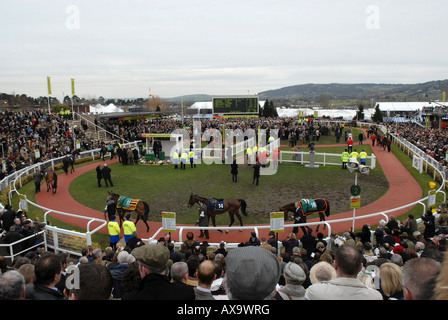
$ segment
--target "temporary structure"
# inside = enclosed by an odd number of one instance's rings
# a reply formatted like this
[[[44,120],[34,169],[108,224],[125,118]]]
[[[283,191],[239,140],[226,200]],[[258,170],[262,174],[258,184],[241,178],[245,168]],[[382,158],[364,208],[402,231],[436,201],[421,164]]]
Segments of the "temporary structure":
[[[115,113],[120,112],[124,112],[124,110],[118,107],[111,103],[110,105],[105,106],[98,104],[94,106],[90,105],[90,113],[97,114]]]

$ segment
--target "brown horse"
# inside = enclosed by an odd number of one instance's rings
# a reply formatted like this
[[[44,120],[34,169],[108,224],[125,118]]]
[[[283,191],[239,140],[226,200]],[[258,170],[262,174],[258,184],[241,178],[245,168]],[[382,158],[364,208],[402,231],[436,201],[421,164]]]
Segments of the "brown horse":
[[[285,216],[284,217],[286,221],[288,216],[287,215],[289,211],[293,213],[292,219],[294,219],[296,223],[306,223],[307,216],[314,213],[318,213],[321,221],[325,221],[325,216],[330,216],[330,206],[328,200],[321,198],[316,198],[314,199],[316,206],[315,210],[311,211],[307,211],[302,205],[301,200],[296,203],[290,203],[280,207],[280,210],[284,212]],[[300,226],[305,235],[306,234],[306,230],[304,226]],[[293,232],[297,234],[298,228],[294,228]],[[320,225],[318,225],[316,231],[318,232]],[[324,223],[324,229],[326,229],[326,225]],[[307,226],[308,230],[310,228]]]
[[[230,222],[229,227],[231,227],[235,220],[233,215],[236,215],[240,222],[241,226],[243,226],[242,218],[239,212],[240,208],[241,208],[243,215],[247,216],[246,209],[247,205],[244,199],[232,199],[234,198],[225,199],[205,198],[197,195],[191,194],[187,206],[188,208],[192,207],[196,203],[200,201],[206,204],[208,209],[207,212],[208,216],[212,219],[212,223],[215,228],[216,226],[215,217],[217,216],[215,215],[224,213],[228,211],[230,218]]]
[[[107,200],[114,200],[116,204],[116,210],[119,216],[120,220],[120,228],[122,223],[125,219],[125,214],[133,211],[137,213],[137,218],[134,224],[137,224],[140,219],[144,222],[147,228],[147,233],[149,230],[149,226],[147,222],[150,209],[147,203],[139,199],[131,199],[121,196],[110,191]]]
[[[57,190],[57,183],[58,177],[55,171],[51,170],[46,171],[42,170],[41,171],[44,175],[47,187],[47,192],[49,192],[51,188],[52,192],[52,194],[55,194]]]

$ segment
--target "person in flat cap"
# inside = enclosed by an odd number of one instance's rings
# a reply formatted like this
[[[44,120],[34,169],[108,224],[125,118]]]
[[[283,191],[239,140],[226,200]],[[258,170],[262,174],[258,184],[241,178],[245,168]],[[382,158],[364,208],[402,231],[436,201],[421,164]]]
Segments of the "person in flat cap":
[[[227,295],[230,300],[269,300],[273,298],[276,292],[275,290],[281,274],[281,269],[279,261],[274,254],[262,248],[254,246],[248,246],[244,247],[240,247],[230,250],[226,257],[226,267],[225,284]]]
[[[276,296],[275,295],[276,300],[304,300],[305,289],[302,285],[306,279],[306,275],[304,271],[301,266],[293,262],[288,262],[284,267],[283,271],[283,275],[286,283],[283,287],[279,289]]]
[[[147,244],[136,248],[132,250],[131,255],[134,256],[138,264],[138,269],[142,280],[141,281],[138,291],[127,293],[122,297],[122,300],[188,300],[192,297],[187,295],[182,291],[177,289],[175,285],[171,283],[168,274],[172,262],[169,258],[169,250],[163,245],[157,243],[155,244]]]

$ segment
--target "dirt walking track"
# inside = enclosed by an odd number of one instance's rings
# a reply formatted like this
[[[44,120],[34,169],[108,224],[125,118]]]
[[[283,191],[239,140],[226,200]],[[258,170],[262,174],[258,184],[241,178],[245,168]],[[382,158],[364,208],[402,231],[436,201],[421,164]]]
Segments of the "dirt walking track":
[[[390,186],[388,192],[381,198],[375,202],[355,210],[357,217],[400,207],[418,200],[422,198],[422,191],[419,185],[406,169],[394,155],[375,146],[373,150],[377,160],[377,165],[381,166]],[[97,163],[76,168],[75,174],[59,174],[57,194],[53,195],[44,191],[37,194],[37,200],[38,204],[51,209],[89,217],[103,218],[104,214],[80,204],[71,197],[68,191],[71,181],[78,176],[96,168]],[[247,242],[252,230],[232,230],[228,233],[221,233],[217,230],[211,230],[209,243],[216,243],[223,241],[234,243]],[[137,230],[140,238],[145,239],[152,237],[157,230],[162,226],[161,222],[149,222],[150,230],[146,233],[146,226],[140,221],[137,225]],[[335,223],[331,224],[332,231],[339,232],[349,231],[352,226],[352,220],[344,222]],[[57,215],[55,217],[74,225],[86,228],[86,220]],[[355,229],[359,229],[365,224],[375,225],[381,220],[381,216],[358,220],[355,224]],[[327,221],[353,217],[353,209],[348,211],[328,217]],[[285,228],[285,233],[279,233],[279,240],[284,240],[293,228]],[[259,237],[266,237],[270,229],[259,229]],[[412,208],[408,208],[389,214],[399,216]],[[179,241],[179,231],[172,234],[172,239]],[[100,232],[107,233],[107,227],[103,227]],[[185,235],[188,230],[184,229],[182,240],[185,240]],[[194,230],[195,236],[199,237],[199,230]],[[155,238],[163,236],[164,232],[160,232]],[[111,163],[118,161],[117,159],[105,161]],[[322,225],[319,231],[326,233]],[[202,242],[206,238],[197,238]],[[299,237],[303,236],[300,230]],[[315,219],[308,222],[318,221]],[[94,224],[90,229],[95,228]],[[316,226],[313,226],[314,231]]]

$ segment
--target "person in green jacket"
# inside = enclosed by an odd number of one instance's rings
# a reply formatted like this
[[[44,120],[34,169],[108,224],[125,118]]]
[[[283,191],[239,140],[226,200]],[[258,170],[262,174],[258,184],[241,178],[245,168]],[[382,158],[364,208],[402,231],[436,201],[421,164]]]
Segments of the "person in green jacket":
[[[134,223],[131,219],[131,215],[127,213],[126,218],[126,219],[123,223],[123,225],[124,237],[126,244],[131,237],[132,237],[132,234],[135,230],[136,232],[136,227]]]
[[[196,164],[194,162],[194,152],[191,148],[189,152],[189,156],[191,167],[191,168],[195,168],[196,166]]]
[[[347,164],[349,160],[350,156],[347,150],[346,148],[344,152],[343,151],[341,155],[342,165],[342,169],[347,169]]]
[[[366,165],[367,153],[363,150],[359,153],[360,163],[360,164],[365,165]]]
[[[115,220],[115,216],[112,216],[111,219],[108,224],[108,228],[110,239],[110,247],[114,250],[116,250],[116,246],[119,241],[120,227],[120,225]]]

